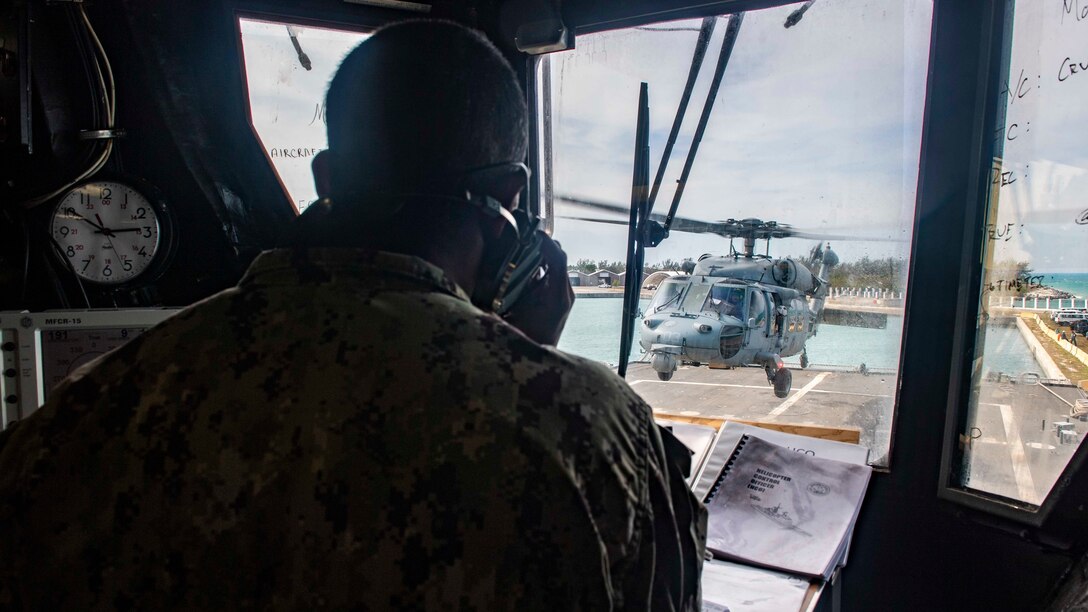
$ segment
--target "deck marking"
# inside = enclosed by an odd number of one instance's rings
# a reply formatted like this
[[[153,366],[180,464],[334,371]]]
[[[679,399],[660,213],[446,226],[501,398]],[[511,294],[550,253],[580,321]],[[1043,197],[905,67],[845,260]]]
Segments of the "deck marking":
[[[739,388],[754,389],[770,389],[770,385],[750,385],[719,383],[709,383],[686,381],[665,381],[646,379],[637,379],[639,380],[630,381],[628,385],[633,386],[642,383],[664,384],[671,385],[684,385]],[[891,397],[887,394],[875,394],[823,389],[810,389],[809,393],[843,395],[865,397]],[[817,375],[818,377],[822,377],[832,373],[830,372],[824,372]]]
[[[793,396],[789,397],[767,415],[769,419],[774,419],[788,409],[798,401],[805,395],[824,380],[831,372],[822,372],[815,377],[800,390],[796,392]]]
[[[1038,503],[1035,492],[1035,486],[1025,454],[1023,444],[1013,421],[1012,406],[1007,404],[998,404],[1005,430],[1009,453],[1011,458],[1016,485],[1020,499],[1030,503]]]

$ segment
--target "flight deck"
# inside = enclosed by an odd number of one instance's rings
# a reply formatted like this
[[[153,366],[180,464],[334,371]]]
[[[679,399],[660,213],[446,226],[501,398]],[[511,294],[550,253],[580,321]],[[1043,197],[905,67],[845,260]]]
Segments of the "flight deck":
[[[896,376],[813,368],[793,370],[793,387],[786,399],[775,398],[762,368],[713,369],[682,365],[670,381],[661,381],[649,364],[637,362],[630,365],[626,381],[659,413],[684,416],[806,424],[860,429],[860,444],[871,448],[870,460],[876,466],[888,466],[888,444],[892,427]],[[1042,501],[1088,430],[1088,424],[1069,416],[1084,394],[1076,386],[1005,379],[983,383],[975,429],[971,430],[969,487],[1036,504]],[[910,452],[900,453],[900,460],[909,460]]]

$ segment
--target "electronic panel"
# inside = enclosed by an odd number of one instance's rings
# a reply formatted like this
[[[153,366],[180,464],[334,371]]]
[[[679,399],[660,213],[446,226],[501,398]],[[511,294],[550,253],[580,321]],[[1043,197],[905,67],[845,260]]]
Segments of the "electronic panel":
[[[2,375],[0,379],[0,429],[30,414],[44,403],[53,388],[79,367],[112,350],[176,313],[178,309],[143,309],[139,310],[90,310],[52,311],[40,313],[18,312],[0,312],[0,357],[2,361]]]

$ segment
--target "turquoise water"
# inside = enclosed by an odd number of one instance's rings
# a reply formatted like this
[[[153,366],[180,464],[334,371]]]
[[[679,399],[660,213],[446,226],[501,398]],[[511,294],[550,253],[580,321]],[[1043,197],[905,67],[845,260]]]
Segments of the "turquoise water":
[[[886,329],[870,329],[855,327],[821,324],[816,335],[806,343],[810,360],[813,365],[855,368],[864,363],[869,369],[897,370],[903,321],[901,317],[889,316]],[[559,345],[559,349],[614,365],[618,362],[620,318],[622,307],[622,298],[582,298],[576,300]],[[1013,374],[1041,371],[1030,354],[1028,347],[1015,327],[992,327],[988,328],[984,369]],[[631,358],[636,359],[642,355],[635,336]],[[784,359],[788,364],[799,365],[799,356]],[[645,310],[648,300],[641,300],[640,307]]]
[[[623,299],[618,298],[577,298],[574,304],[558,346],[562,350],[592,359],[614,365],[618,362],[621,318]],[[641,354],[637,341],[637,330],[632,346],[631,359],[637,359]],[[650,301],[644,298],[640,303],[639,310],[644,310]]]
[[[1088,297],[1088,273],[1041,273],[1045,276],[1043,283],[1048,286],[1073,294],[1080,298]]]
[[[1030,348],[1019,331],[1015,326],[1003,326],[991,325],[986,327],[985,346],[985,352],[983,360],[983,375],[993,372],[1000,372],[1014,376],[1024,373],[1031,372],[1042,375],[1043,371],[1032,356]]]

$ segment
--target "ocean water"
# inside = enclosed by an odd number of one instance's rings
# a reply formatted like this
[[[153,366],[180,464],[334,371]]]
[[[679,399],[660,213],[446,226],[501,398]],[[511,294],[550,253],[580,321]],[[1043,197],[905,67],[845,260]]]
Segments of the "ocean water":
[[[870,329],[855,327],[821,324],[815,337],[806,342],[809,358],[813,365],[856,368],[864,363],[868,369],[898,370],[903,318],[890,316],[886,329]],[[562,350],[614,365],[618,362],[620,320],[622,308],[622,298],[582,298],[576,300],[558,347]],[[984,368],[1011,374],[1041,371],[1031,355],[1028,346],[1015,327],[992,327],[988,330]],[[635,360],[641,356],[636,332],[631,358]],[[799,365],[799,356],[784,359],[791,365]],[[649,300],[642,300],[639,307],[644,310]]]
[[[1076,295],[1079,299],[1088,297],[1088,273],[1041,273],[1044,277],[1043,283],[1048,286]]]

